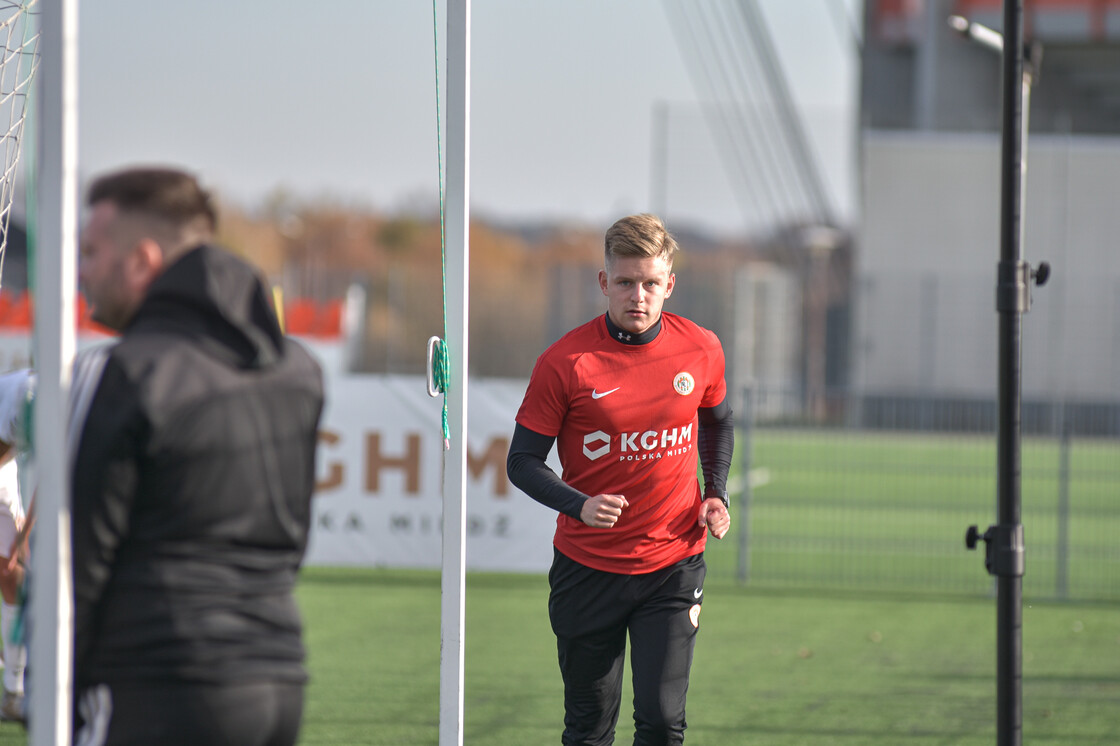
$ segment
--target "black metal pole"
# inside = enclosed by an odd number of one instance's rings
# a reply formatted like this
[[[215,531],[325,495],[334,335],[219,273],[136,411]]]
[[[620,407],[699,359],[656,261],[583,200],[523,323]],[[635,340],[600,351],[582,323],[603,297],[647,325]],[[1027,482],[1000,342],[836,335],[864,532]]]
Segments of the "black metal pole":
[[[1022,580],[1025,570],[1024,530],[1021,521],[1021,368],[1022,315],[1031,307],[1030,283],[1045,284],[1050,273],[1049,265],[1043,261],[1034,272],[1022,258],[1021,233],[1026,111],[1030,88],[1038,71],[1040,47],[1032,48],[1031,74],[1024,76],[1023,0],[1004,0],[1002,51],[1001,247],[997,273],[996,304],[999,319],[997,479],[997,523],[981,535],[975,525],[966,532],[966,546],[973,550],[982,538],[986,546],[985,562],[988,572],[997,579],[997,743],[1001,746],[1020,746],[1022,742]]]
[[[1024,568],[1024,545],[1021,512],[1021,350],[1022,315],[1029,307],[1030,268],[1021,258],[1021,230],[1023,62],[1022,0],[1004,0],[1002,74],[1001,230],[1000,261],[998,266],[997,307],[999,318],[997,488],[998,524],[995,528],[992,569],[997,578],[997,743],[1001,746],[1019,746],[1022,741],[1022,579]]]

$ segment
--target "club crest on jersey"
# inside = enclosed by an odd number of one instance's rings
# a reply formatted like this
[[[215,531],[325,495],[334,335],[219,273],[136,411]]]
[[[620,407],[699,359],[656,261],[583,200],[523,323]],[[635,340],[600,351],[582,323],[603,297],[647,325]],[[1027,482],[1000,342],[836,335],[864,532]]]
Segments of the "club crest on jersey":
[[[674,390],[679,394],[683,396],[687,396],[694,390],[695,384],[693,376],[687,372],[680,372],[675,377],[673,383]]]

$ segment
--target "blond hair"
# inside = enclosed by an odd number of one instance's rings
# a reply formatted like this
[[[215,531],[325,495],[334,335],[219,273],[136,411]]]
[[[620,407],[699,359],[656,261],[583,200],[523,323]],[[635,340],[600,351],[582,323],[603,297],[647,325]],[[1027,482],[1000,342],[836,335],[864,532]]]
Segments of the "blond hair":
[[[663,257],[671,269],[678,245],[659,217],[652,214],[644,213],[620,218],[607,231],[605,237],[605,261],[609,264],[615,257]]]

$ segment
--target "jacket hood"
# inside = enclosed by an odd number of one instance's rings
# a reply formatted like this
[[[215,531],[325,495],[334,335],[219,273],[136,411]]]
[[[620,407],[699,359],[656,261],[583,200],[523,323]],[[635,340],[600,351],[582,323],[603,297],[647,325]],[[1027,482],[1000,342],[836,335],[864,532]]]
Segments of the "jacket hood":
[[[171,264],[153,281],[140,307],[125,331],[129,333],[151,328],[176,331],[194,337],[214,355],[239,368],[265,368],[274,366],[283,354],[283,334],[269,300],[269,293],[257,270],[245,261],[216,246],[203,245],[189,251]]]

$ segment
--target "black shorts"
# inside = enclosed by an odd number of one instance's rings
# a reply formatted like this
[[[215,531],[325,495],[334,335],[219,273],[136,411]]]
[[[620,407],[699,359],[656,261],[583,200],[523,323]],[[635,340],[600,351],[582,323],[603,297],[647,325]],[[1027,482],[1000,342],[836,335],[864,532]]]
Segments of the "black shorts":
[[[660,570],[642,575],[622,575],[590,569],[556,551],[550,574],[549,616],[557,639],[558,659],[565,686],[565,728],[561,743],[600,746],[613,743],[620,704],[627,635],[630,641],[634,698],[635,744],[682,744],[685,727],[685,702],[700,612],[706,568],[702,553]]]
[[[292,746],[297,739],[303,708],[303,683],[260,682],[231,684],[172,683],[146,683],[139,684],[96,685],[81,692],[77,704],[79,716],[75,721],[74,746],[229,746]]]

